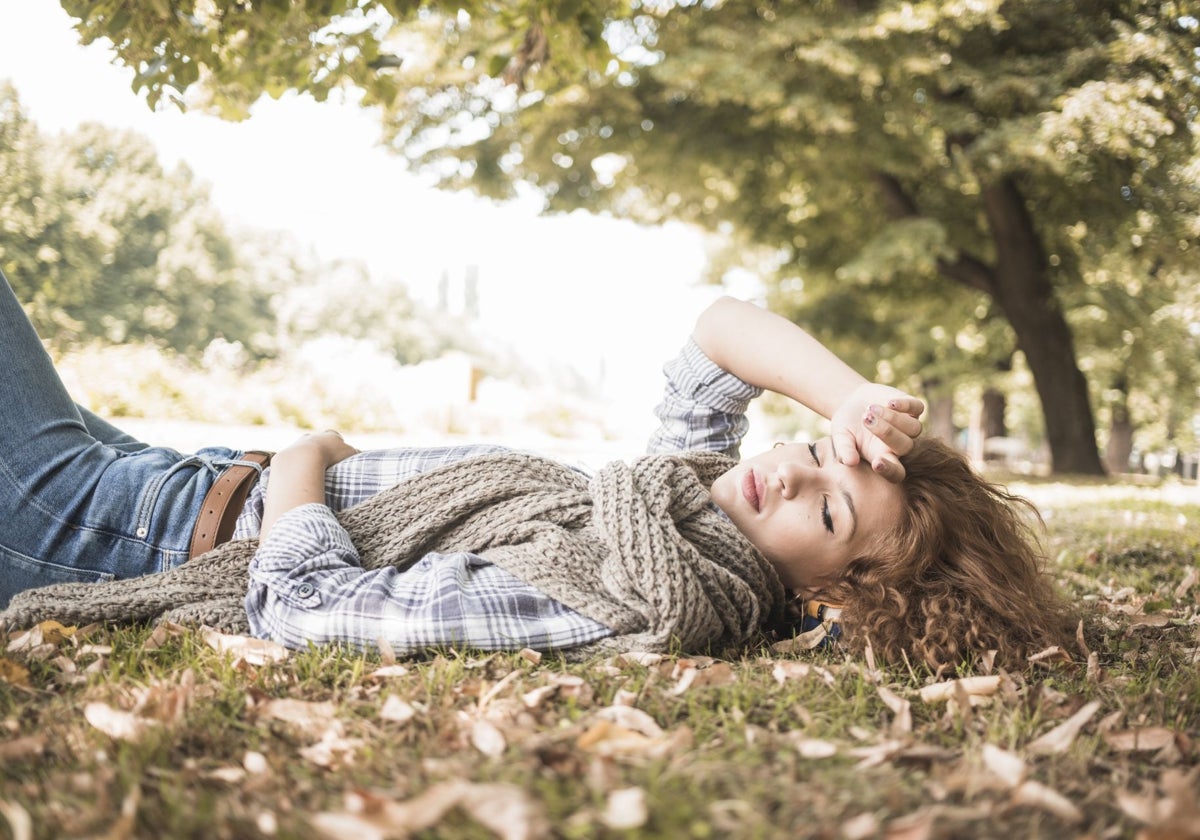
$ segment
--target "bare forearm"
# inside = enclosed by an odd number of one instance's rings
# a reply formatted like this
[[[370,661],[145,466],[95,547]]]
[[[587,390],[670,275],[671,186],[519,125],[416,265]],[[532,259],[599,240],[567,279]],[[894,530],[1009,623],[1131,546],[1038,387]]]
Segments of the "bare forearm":
[[[706,309],[698,319],[692,336],[708,357],[725,370],[751,384],[790,397],[828,419],[834,412],[865,379],[797,325],[764,308],[729,297],[722,297]]]
[[[276,521],[289,510],[310,503],[325,503],[325,470],[359,451],[346,443],[336,431],[328,431],[306,436],[278,452],[272,459],[271,472],[264,502],[264,511],[260,531],[260,542],[267,538]]]

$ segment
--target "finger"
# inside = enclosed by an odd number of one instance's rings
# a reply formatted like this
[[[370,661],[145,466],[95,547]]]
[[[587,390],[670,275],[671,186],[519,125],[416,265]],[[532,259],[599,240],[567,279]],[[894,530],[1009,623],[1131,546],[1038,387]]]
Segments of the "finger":
[[[864,419],[864,423],[873,435],[893,453],[898,456],[907,455],[915,446],[914,438],[881,416],[872,417],[869,415]]]
[[[893,483],[898,483],[902,481],[906,474],[903,466],[897,458],[886,456],[881,456],[872,463],[872,469],[887,480]]]
[[[910,438],[918,438],[924,428],[919,418],[909,414],[892,410],[880,410],[876,413],[891,426]]]
[[[888,407],[894,411],[900,412],[915,418],[919,418],[923,413],[925,409],[925,405],[923,401],[914,397],[906,396],[904,397],[897,397],[889,400]]]
[[[849,431],[843,429],[832,434],[832,444],[838,459],[844,466],[855,466],[861,461],[857,442],[854,437]]]

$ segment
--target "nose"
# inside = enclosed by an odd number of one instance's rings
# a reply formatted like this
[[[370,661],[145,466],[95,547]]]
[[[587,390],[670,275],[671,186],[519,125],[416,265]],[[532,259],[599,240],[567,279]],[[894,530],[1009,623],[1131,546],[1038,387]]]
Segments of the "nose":
[[[794,498],[802,492],[805,487],[813,481],[817,474],[817,467],[810,463],[806,463],[801,459],[797,458],[779,462],[774,473],[779,483],[779,490],[782,497],[789,500]]]

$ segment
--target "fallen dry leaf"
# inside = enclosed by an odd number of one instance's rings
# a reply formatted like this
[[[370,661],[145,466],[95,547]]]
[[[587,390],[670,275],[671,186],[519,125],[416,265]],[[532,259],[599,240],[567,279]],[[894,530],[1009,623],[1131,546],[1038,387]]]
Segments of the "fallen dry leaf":
[[[782,640],[771,645],[771,650],[777,653],[784,654],[799,653],[813,650],[825,641],[828,633],[823,623],[813,629],[797,635],[790,639]]]
[[[648,810],[645,793],[641,788],[631,787],[610,791],[607,797],[605,809],[600,819],[608,828],[616,830],[630,830],[643,826],[648,818]]]
[[[130,712],[116,709],[103,702],[92,702],[85,705],[84,716],[90,725],[117,740],[135,742],[152,729],[161,725],[158,721],[140,717]]]
[[[4,657],[0,657],[0,682],[5,682],[16,686],[25,687],[29,687],[29,671],[19,663]]]
[[[522,702],[527,708],[532,709],[538,708],[550,697],[557,693],[559,689],[558,685],[551,684],[539,687],[531,690],[522,695]]]
[[[1068,799],[1052,789],[1038,782],[1031,780],[1026,780],[1014,792],[1012,801],[1016,804],[1027,805],[1039,808],[1053,814],[1066,822],[1075,823],[1082,822],[1084,818],[1082,812]]]
[[[4,817],[10,828],[13,840],[33,840],[33,824],[30,815],[19,803],[4,800],[0,800],[0,816]]]
[[[474,721],[471,726],[470,739],[473,746],[481,753],[492,758],[496,758],[502,755],[508,746],[504,735],[495,725],[486,720],[479,719]]]
[[[885,840],[927,840],[932,837],[936,808],[923,808],[917,811],[890,821],[885,827],[884,836]]]
[[[212,769],[204,772],[203,776],[208,779],[219,781],[233,785],[241,784],[245,780],[247,773],[243,767],[230,765]]]
[[[392,666],[396,664],[397,658],[392,645],[385,637],[378,637],[376,640],[376,645],[379,651],[381,660],[384,667]]]
[[[323,734],[319,741],[299,750],[301,757],[318,766],[325,768],[334,768],[349,765],[353,763],[355,751],[363,745],[362,739],[345,737],[338,728],[332,727]]]
[[[207,645],[220,652],[229,652],[233,654],[236,662],[244,662],[257,667],[272,662],[282,661],[290,655],[286,648],[272,641],[236,635],[225,634],[206,628],[203,632],[203,637]]]
[[[1200,569],[1192,565],[1188,570],[1183,579],[1173,592],[1174,600],[1182,600],[1187,593],[1200,579]]]
[[[334,704],[328,701],[318,702],[306,701],[289,698],[273,698],[259,706],[258,711],[260,716],[283,722],[296,730],[298,734],[310,737],[322,737],[330,728],[340,728]]]
[[[926,686],[920,689],[919,694],[920,699],[926,703],[944,702],[954,698],[957,692],[961,690],[968,696],[975,697],[984,697],[994,695],[1001,684],[1001,677],[997,675],[967,677],[956,680],[945,681]]]
[[[1065,721],[1028,744],[1026,750],[1031,753],[1043,755],[1060,754],[1066,752],[1073,743],[1084,725],[1094,716],[1102,705],[1097,701],[1090,701]]]
[[[1026,765],[1023,759],[1016,754],[991,744],[984,744],[982,751],[982,758],[985,767],[1008,788],[1016,788],[1023,780],[1026,773]]]
[[[878,835],[880,826],[879,819],[871,813],[863,813],[844,821],[841,826],[840,833],[843,840],[864,840]]]
[[[170,639],[186,634],[188,631],[185,627],[174,622],[164,620],[157,623],[143,646],[145,650],[157,650]]]
[[[1031,663],[1036,663],[1052,661],[1057,661],[1070,662],[1071,658],[1062,648],[1057,645],[1053,645],[1029,656],[1026,660]]]
[[[538,651],[528,648],[523,648],[518,655],[530,663],[535,665],[540,664],[543,655]]]
[[[1158,750],[1174,744],[1176,735],[1174,731],[1163,727],[1143,727],[1120,731],[1110,731],[1102,734],[1102,738],[1111,749],[1121,752],[1146,751]]]
[[[829,741],[813,738],[793,737],[793,743],[801,757],[808,759],[815,759],[831,757],[837,754],[837,745]]]
[[[6,764],[19,761],[28,758],[42,755],[45,749],[47,737],[44,733],[37,733],[0,743],[0,763]]]
[[[409,703],[398,696],[393,694],[388,696],[380,710],[379,715],[381,719],[400,723],[406,723],[416,715],[416,709]]]
[[[877,692],[881,699],[895,715],[890,728],[893,735],[904,735],[912,732],[911,702],[906,699],[902,698],[880,684],[877,688]]]
[[[780,685],[791,679],[804,679],[811,675],[819,676],[829,686],[835,685],[836,679],[828,669],[809,663],[786,660],[780,660],[773,663],[772,675]]]
[[[397,678],[405,676],[409,673],[409,668],[403,665],[395,664],[381,666],[365,676],[363,680],[381,682],[388,679]]]
[[[548,825],[540,808],[522,789],[506,784],[474,784],[463,782],[446,782],[432,786],[407,802],[399,803],[359,792],[347,794],[344,812],[316,814],[310,821],[315,828],[325,835],[336,840],[352,837],[356,840],[381,840],[407,836],[433,827],[453,808],[458,806],[471,817],[506,840],[534,840],[547,834]]]
[[[270,770],[269,764],[265,756],[261,753],[256,751],[251,750],[246,752],[243,758],[242,764],[247,773],[254,775],[260,775]]]

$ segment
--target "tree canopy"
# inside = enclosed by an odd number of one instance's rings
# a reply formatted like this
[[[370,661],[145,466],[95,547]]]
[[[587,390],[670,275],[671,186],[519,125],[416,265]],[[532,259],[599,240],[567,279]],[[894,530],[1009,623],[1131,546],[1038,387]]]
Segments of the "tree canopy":
[[[704,225],[768,267],[773,306],[815,330],[862,367],[868,355],[887,363],[870,374],[886,379],[915,370],[928,388],[1012,366],[1015,357],[1028,367],[1039,398],[1055,470],[1099,473],[1094,406],[1115,420],[1149,388],[1160,389],[1180,419],[1196,409],[1195,309],[1179,303],[1195,286],[1194,249],[1200,246],[1198,21],[1178,3],[1141,0],[986,0],[982,2],[591,2],[439,3],[208,0],[194,3],[64,1],[85,41],[108,36],[152,105],[173,102],[241,118],[256,98],[300,89],[322,99],[337,90],[381,112],[386,140],[417,165],[438,173],[446,186],[506,197],[519,182],[538,186],[552,211],[586,207],[650,222],[673,218]]]

